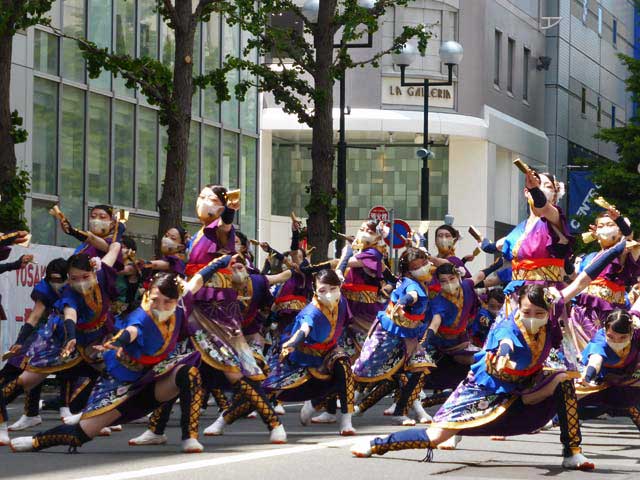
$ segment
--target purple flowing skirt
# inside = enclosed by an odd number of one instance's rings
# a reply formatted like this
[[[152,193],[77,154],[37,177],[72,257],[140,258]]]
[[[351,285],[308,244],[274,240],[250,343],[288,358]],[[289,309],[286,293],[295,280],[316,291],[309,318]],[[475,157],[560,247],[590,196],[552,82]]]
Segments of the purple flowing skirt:
[[[552,395],[533,405],[525,405],[522,400],[522,393],[532,393],[539,390],[549,383],[559,372],[540,372],[533,381],[533,386],[517,392],[507,393],[496,393],[492,390],[475,382],[474,375],[470,372],[467,378],[463,380],[434,416],[434,422],[433,427],[456,430],[458,435],[473,436],[510,436],[531,433],[543,427],[556,413],[555,401]]]
[[[119,380],[107,374],[100,377],[92,391],[86,407],[83,411],[82,419],[94,417],[117,408],[121,415],[113,424],[122,424],[138,419],[152,411],[156,405],[149,405],[147,409],[131,401],[146,387],[160,380],[179,366],[198,366],[200,362],[200,356],[199,352],[178,353],[174,352],[168,358],[157,364],[144,373],[138,381],[130,382]]]
[[[255,380],[263,380],[265,377],[262,370],[258,364],[251,348],[243,335],[239,319],[240,311],[236,301],[224,304],[214,302],[207,304],[197,303],[189,319],[190,326],[195,333],[191,337],[194,348],[201,353],[203,361],[213,368],[223,372],[240,373],[245,377]]]
[[[426,371],[435,366],[435,363],[425,349],[420,346],[417,339],[404,339],[383,329],[379,322],[376,322],[365,342],[358,358],[355,362],[353,368],[355,381],[369,383],[389,379],[395,374],[402,370],[407,371]]]

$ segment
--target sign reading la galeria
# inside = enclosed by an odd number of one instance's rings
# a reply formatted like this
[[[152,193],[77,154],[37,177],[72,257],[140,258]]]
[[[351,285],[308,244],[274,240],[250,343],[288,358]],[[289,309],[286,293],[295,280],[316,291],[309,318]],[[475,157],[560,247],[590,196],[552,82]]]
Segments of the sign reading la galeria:
[[[423,106],[424,102],[425,89],[421,86],[415,87],[404,87],[400,86],[400,79],[396,77],[383,77],[381,97],[383,104]],[[447,108],[454,108],[454,93],[453,86],[440,86],[436,87],[430,87],[427,92],[429,99],[429,105],[432,107]]]

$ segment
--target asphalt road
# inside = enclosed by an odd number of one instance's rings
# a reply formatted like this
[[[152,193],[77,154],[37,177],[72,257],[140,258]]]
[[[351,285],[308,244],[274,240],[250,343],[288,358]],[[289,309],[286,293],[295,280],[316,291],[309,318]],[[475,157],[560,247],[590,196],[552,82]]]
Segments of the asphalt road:
[[[564,471],[561,467],[559,429],[532,435],[513,437],[504,442],[492,441],[486,438],[464,438],[456,451],[436,451],[433,463],[423,463],[424,451],[391,452],[383,457],[364,459],[352,458],[348,449],[355,439],[337,436],[335,425],[302,427],[298,421],[299,404],[286,405],[287,414],[282,417],[289,436],[288,445],[270,445],[266,428],[259,419],[244,419],[229,427],[223,437],[200,437],[206,449],[204,453],[187,455],[179,452],[180,438],[178,411],[176,407],[168,429],[169,443],[163,446],[129,447],[126,440],[143,432],[145,425],[126,425],[123,431],[97,439],[82,447],[77,454],[66,454],[66,448],[59,447],[38,453],[14,454],[7,448],[0,449],[0,479],[74,480],[79,479],[103,480],[148,479],[168,480],[271,479],[283,480],[392,479],[415,479],[434,474],[447,479],[507,478],[512,479],[545,478],[640,479],[640,434],[630,420],[623,418],[592,421],[583,424],[584,450],[588,457],[596,463],[596,471],[591,473]],[[401,427],[392,426],[389,418],[381,415],[388,401],[353,421],[360,437],[391,433]],[[44,412],[44,428],[59,424],[55,412]],[[213,406],[202,416],[201,429],[209,425],[216,417]],[[21,411],[21,405],[15,403],[10,408],[10,415],[14,421]]]

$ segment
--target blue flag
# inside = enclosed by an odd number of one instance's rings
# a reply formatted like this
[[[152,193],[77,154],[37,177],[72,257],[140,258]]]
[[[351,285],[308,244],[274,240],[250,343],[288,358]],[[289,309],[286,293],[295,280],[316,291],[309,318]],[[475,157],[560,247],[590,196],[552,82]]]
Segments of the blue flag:
[[[597,195],[597,186],[592,182],[591,178],[592,172],[585,170],[570,170],[568,176],[569,189],[568,196],[568,216],[571,233],[579,233],[580,228],[579,221],[576,217],[589,215],[593,212],[601,209],[592,202],[592,198]]]

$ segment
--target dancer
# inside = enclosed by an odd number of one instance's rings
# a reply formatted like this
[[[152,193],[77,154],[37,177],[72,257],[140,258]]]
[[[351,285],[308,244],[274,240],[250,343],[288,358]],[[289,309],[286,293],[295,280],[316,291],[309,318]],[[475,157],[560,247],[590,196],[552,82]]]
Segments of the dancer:
[[[220,266],[214,262],[200,270],[186,285],[174,273],[160,273],[155,275],[140,307],[125,318],[123,328],[100,348],[104,352],[105,370],[95,386],[85,410],[66,424],[29,437],[22,437],[12,440],[11,447],[14,452],[37,451],[59,445],[68,445],[71,452],[91,440],[104,428],[117,423],[124,423],[138,418],[165,402],[180,398],[182,439],[181,450],[186,453],[198,453],[204,450],[198,439],[198,425],[203,399],[200,375],[198,369],[200,355],[196,352],[179,353],[175,351],[180,336],[186,334],[188,312],[192,297],[211,277]]]
[[[111,301],[114,297],[115,272],[111,267],[115,262],[120,252],[120,243],[114,242],[109,245],[109,250],[100,263],[100,267],[96,273],[90,257],[82,253],[71,256],[68,261],[68,277],[69,285],[64,288],[60,299],[54,304],[53,311],[49,316],[45,325],[37,331],[37,336],[26,352],[27,363],[22,373],[14,379],[4,384],[0,392],[0,432],[6,428],[7,413],[6,405],[24,391],[29,391],[41,384],[49,374],[58,373],[64,378],[73,379],[85,377],[90,381],[83,384],[83,389],[97,378],[99,370],[103,368],[102,353],[94,347],[103,344],[114,330],[110,307]]]
[[[4,385],[9,382],[14,380],[22,373],[24,364],[27,360],[26,352],[37,336],[36,332],[47,319],[56,301],[58,301],[67,279],[67,261],[62,258],[58,258],[53,260],[47,265],[44,278],[34,286],[30,296],[34,303],[27,319],[21,328],[15,342],[4,356],[9,358],[0,373],[0,385]],[[40,386],[37,386],[25,394],[24,412],[20,419],[9,427],[9,431],[17,431],[33,427],[43,423],[39,414]],[[65,405],[60,412],[61,417],[72,414]]]
[[[580,418],[585,419],[595,418],[608,411],[625,411],[640,431],[640,411],[637,407],[640,403],[640,383],[637,376],[640,357],[640,330],[634,329],[632,315],[626,311],[618,309],[611,312],[582,353],[582,360],[584,367],[581,383],[576,386]],[[632,310],[634,316],[640,312]]]
[[[640,248],[636,247],[627,249],[604,270],[588,287],[585,291],[576,298],[569,319],[569,326],[578,351],[582,351],[602,326],[604,321],[612,310],[626,308],[625,287],[633,285],[640,274]],[[594,252],[585,256],[580,263],[577,271],[580,271],[592,262],[598,255],[602,255],[609,248],[619,242],[621,237],[629,237],[632,233],[631,227],[614,207],[598,215],[591,230],[597,239],[601,248],[599,252]]]
[[[340,400],[341,415],[339,422],[339,434],[345,436],[354,435],[356,432],[351,423],[353,408],[354,385],[350,362],[347,354],[338,345],[338,340],[349,321],[349,311],[346,299],[342,298],[340,291],[341,282],[334,270],[325,269],[316,274],[314,282],[315,289],[312,301],[298,314],[292,327],[290,336],[282,345],[282,349],[277,362],[270,365],[271,371],[263,386],[267,392],[276,392],[279,399],[290,401],[306,401],[300,413],[300,420],[303,425],[308,425],[317,409],[330,397],[337,395]],[[233,415],[234,411],[229,411],[226,415]]]
[[[432,448],[456,435],[482,436],[493,435],[513,435],[531,433],[542,427],[557,412],[561,427],[561,441],[563,445],[563,468],[589,470],[595,467],[581,452],[581,436],[574,385],[567,372],[560,370],[543,372],[543,365],[553,346],[560,346],[562,335],[558,321],[566,303],[585,288],[626,246],[623,241],[608,251],[605,255],[585,269],[571,284],[560,292],[534,284],[525,286],[519,291],[517,305],[506,321],[501,322],[490,332],[484,349],[477,354],[468,376],[457,388],[433,418],[435,422],[428,430],[412,429],[354,445],[351,450],[354,455],[363,457],[410,448],[428,448],[427,459],[432,457]]]
[[[201,353],[203,363],[201,369],[205,383],[222,387],[228,382],[234,391],[234,403],[244,403],[248,401],[259,414],[270,431],[271,443],[286,443],[286,433],[276,414],[266,398],[259,383],[265,378],[242,332],[241,306],[232,281],[233,271],[229,268],[221,268],[195,296],[194,306],[189,321],[195,331],[192,337],[192,345]],[[198,198],[196,208],[198,216],[203,226],[190,244],[188,265],[186,271],[188,276],[198,271],[202,265],[211,262],[223,253],[235,253],[235,231],[232,225],[236,210],[240,208],[239,199],[228,200],[227,189],[221,186],[209,185],[203,188]],[[212,425],[205,430],[206,435],[222,434]]]
[[[399,262],[401,278],[391,297],[386,310],[379,312],[353,368],[355,381],[375,385],[364,399],[356,405],[356,414],[360,415],[396,388],[401,388],[402,393],[394,412],[394,423],[405,424],[416,424],[406,416],[409,407],[418,408],[420,419],[428,422],[429,418],[418,400],[418,394],[422,388],[421,383],[424,373],[435,365],[420,346],[421,340],[426,333],[429,304],[426,286],[432,277],[431,264],[422,250],[410,247],[402,255]],[[411,376],[411,381],[402,386],[401,382],[401,374]]]

